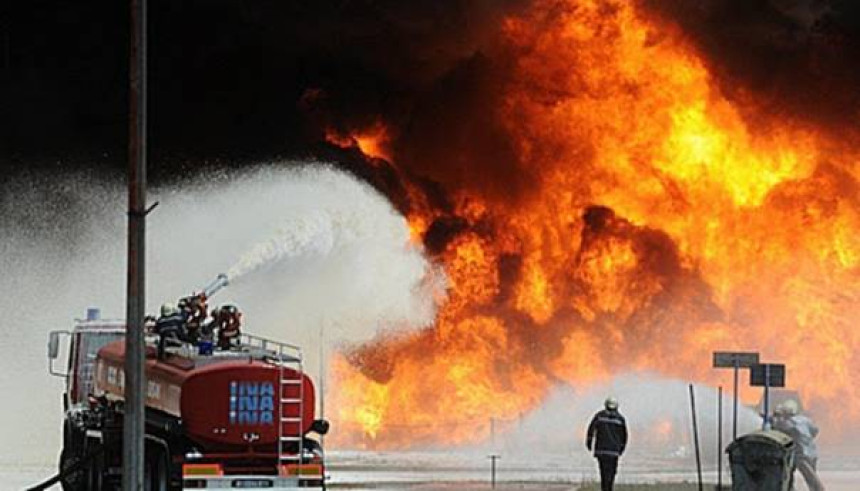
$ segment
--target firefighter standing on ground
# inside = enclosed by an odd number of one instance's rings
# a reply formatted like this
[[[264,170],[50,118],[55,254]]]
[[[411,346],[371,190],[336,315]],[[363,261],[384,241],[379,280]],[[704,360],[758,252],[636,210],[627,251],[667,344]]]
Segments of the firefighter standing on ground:
[[[618,460],[625,450],[627,442],[627,429],[625,419],[618,411],[618,402],[614,397],[609,397],[604,402],[605,409],[596,414],[589,425],[587,432],[586,445],[589,451],[593,452],[599,463],[602,491],[612,491],[617,470]]]
[[[794,442],[797,450],[796,466],[803,476],[810,491],[823,491],[824,487],[819,478],[816,471],[818,456],[817,446],[814,440],[819,433],[819,429],[809,417],[799,414],[799,408],[797,402],[793,400],[788,400],[776,408],[773,428],[790,436]]]

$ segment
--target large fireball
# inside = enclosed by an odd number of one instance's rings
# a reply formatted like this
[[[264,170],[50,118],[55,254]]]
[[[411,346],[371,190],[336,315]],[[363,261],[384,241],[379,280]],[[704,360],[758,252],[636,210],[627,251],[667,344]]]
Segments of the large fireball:
[[[379,340],[344,351],[334,359],[333,419],[338,443],[386,448],[479,442],[490,434],[490,417],[502,429],[539,405],[556,383],[583,387],[627,370],[650,370],[669,376],[714,384],[722,375],[709,368],[711,351],[737,349],[761,351],[765,360],[786,362],[789,384],[827,427],[860,426],[860,392],[853,380],[860,371],[860,332],[853,324],[860,314],[860,217],[858,213],[858,157],[852,132],[840,135],[788,118],[773,118],[758,108],[754,95],[725,97],[703,58],[675,26],[628,1],[536,0],[526,12],[504,19],[498,27],[504,61],[493,68],[505,74],[495,104],[478,121],[490,121],[514,157],[516,168],[493,173],[493,155],[461,154],[462,141],[452,140],[450,149],[440,148],[434,155],[489,171],[481,179],[441,180],[430,186],[411,155],[394,141],[385,151],[365,150],[368,156],[389,159],[402,185],[396,188],[417,242],[444,268],[449,286],[433,328]],[[349,144],[370,149],[362,137],[392,134],[377,122],[370,128],[357,128]],[[513,175],[519,179],[507,195],[500,191]]]

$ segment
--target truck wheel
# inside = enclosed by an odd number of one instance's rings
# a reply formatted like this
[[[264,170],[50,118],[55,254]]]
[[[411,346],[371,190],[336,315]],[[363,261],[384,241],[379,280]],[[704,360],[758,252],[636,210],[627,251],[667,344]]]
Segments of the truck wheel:
[[[95,456],[89,468],[89,480],[88,489],[91,491],[102,491],[105,489],[104,482],[104,476],[105,468],[104,457],[102,454]]]
[[[144,487],[146,491],[168,491],[168,468],[165,454],[161,450],[153,448],[151,452],[146,457],[144,469],[145,473],[144,478]]]
[[[87,477],[87,469],[80,469],[62,478],[61,484],[64,491],[87,491],[88,487]],[[61,453],[60,458],[60,463],[59,467],[62,472],[79,463],[82,457],[80,453],[64,448]]]

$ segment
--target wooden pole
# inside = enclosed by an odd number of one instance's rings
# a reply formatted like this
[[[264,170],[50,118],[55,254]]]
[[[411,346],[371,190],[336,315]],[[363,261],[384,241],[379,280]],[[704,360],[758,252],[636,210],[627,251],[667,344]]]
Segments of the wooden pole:
[[[126,333],[125,337],[123,447],[122,460],[123,464],[122,489],[126,491],[139,491],[144,489],[144,391],[145,385],[144,360],[145,270],[146,165],[146,151],[147,147],[146,130],[147,123],[146,82],[147,10],[146,0],[130,0],[131,31],[129,53],[129,109],[128,160],[128,244]]]

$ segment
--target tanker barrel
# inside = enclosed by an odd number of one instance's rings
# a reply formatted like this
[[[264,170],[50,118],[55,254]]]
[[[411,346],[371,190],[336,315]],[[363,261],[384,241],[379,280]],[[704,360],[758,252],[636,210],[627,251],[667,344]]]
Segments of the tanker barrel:
[[[217,276],[210,284],[205,287],[202,293],[206,298],[210,298],[216,293],[229,284],[229,280],[227,275],[222,273]]]

